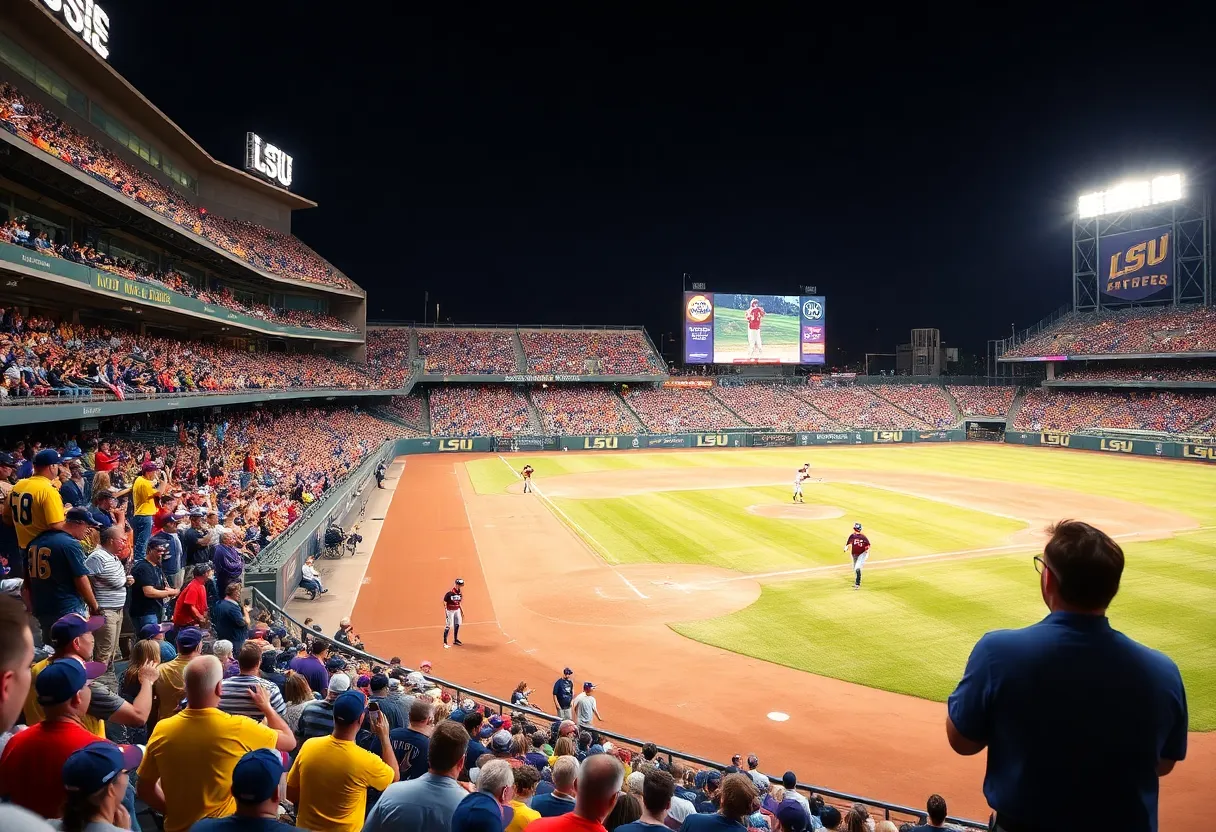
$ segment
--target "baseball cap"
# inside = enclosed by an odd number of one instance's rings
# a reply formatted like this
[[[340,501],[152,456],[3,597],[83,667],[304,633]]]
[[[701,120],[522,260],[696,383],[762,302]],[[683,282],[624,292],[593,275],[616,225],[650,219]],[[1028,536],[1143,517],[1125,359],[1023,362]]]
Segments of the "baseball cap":
[[[492,753],[499,754],[509,753],[512,748],[512,738],[509,732],[503,730],[499,730],[492,735],[490,745],[490,749]]]
[[[388,677],[384,674],[378,673],[370,676],[370,686],[372,690],[381,690],[387,687],[389,682]]]
[[[859,523],[854,523],[853,526],[854,530],[859,531],[862,529],[862,525]]]
[[[201,506],[197,506],[189,510],[189,516],[194,517],[205,517],[207,514],[207,510]]]
[[[142,761],[144,751],[137,745],[119,745],[106,741],[98,741],[89,744],[72,753],[64,763],[61,774],[64,790],[89,795],[94,794],[109,785],[119,773],[135,771]]]
[[[146,473],[146,472],[159,470],[159,466],[156,462],[152,461],[144,462],[141,467],[141,471]]]
[[[16,462],[12,456],[12,455],[6,452],[0,452],[0,467],[16,467]]]
[[[417,671],[409,673],[406,677],[406,684],[412,688],[420,688],[427,684],[424,675]]]
[[[485,725],[478,731],[479,739],[490,739],[494,735],[495,731],[493,727],[489,725]]]
[[[715,785],[715,786],[720,785],[722,778],[722,773],[715,771],[710,771],[706,773],[705,779],[705,783]]]
[[[366,699],[360,691],[354,690],[347,690],[339,695],[334,703],[333,714],[335,721],[350,724],[361,719],[366,709]]]
[[[246,753],[238,762],[232,771],[232,794],[240,803],[257,804],[267,801],[276,795],[284,769],[282,755],[271,749],[263,748]]]
[[[401,681],[396,677],[391,677],[388,681],[389,689],[395,691],[400,689],[401,685]]]
[[[370,676],[366,674],[360,674],[357,678],[356,685],[361,688],[366,687],[370,687]]]
[[[503,725],[504,721],[501,716],[495,715],[490,718],[489,722],[491,726],[497,729]]]
[[[595,684],[590,681],[585,681],[583,685],[583,689],[593,689],[596,687]]]
[[[96,679],[105,672],[106,666],[98,662],[82,663],[72,657],[51,662],[39,673],[35,683],[38,703],[45,706],[58,705],[68,701],[86,686],[91,679]]]
[[[782,800],[774,814],[785,832],[805,832],[810,829],[810,820],[807,812],[798,801],[792,799]]]
[[[424,668],[429,669],[433,666],[430,660],[425,659],[420,661],[419,666],[420,668]]]
[[[32,465],[36,468],[49,466],[61,463],[61,458],[56,449],[48,448],[38,452],[34,457]]]
[[[469,794],[460,801],[451,817],[450,829],[454,832],[501,832],[504,828],[503,811],[495,798],[488,793],[479,791]]]
[[[152,622],[141,627],[138,632],[139,638],[143,640],[156,638],[159,635],[165,634],[171,630],[173,625],[168,622],[158,624]]]
[[[346,666],[346,661],[339,656],[331,656],[326,662],[325,666],[328,671],[343,670]]]
[[[203,639],[203,634],[199,629],[192,627],[188,627],[179,632],[175,640],[176,645],[179,651],[189,651],[197,648]]]
[[[330,678],[328,688],[329,691],[340,694],[349,691],[351,687],[351,679],[346,673],[335,673]]]
[[[460,578],[456,578],[458,579],[455,579],[455,585],[459,586],[463,586],[465,583],[464,579]]]
[[[84,508],[74,507],[67,511],[65,517],[66,522],[74,522],[81,523],[94,528],[100,527],[100,525],[93,517],[88,510]]]
[[[567,667],[563,669],[563,675],[572,675],[574,672],[571,668]]]
[[[108,498],[113,498],[117,495],[117,491],[112,488],[103,488],[97,490],[95,496],[97,500]]]
[[[94,632],[105,626],[105,617],[100,615],[88,617],[78,613],[71,613],[58,619],[51,627],[50,633],[51,641],[56,644],[64,644],[88,632]]]

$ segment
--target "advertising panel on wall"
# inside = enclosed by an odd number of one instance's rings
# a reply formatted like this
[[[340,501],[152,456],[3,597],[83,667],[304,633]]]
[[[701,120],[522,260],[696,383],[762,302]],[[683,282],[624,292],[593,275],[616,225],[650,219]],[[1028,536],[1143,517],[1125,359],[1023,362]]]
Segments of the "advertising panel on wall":
[[[1131,301],[1148,299],[1172,289],[1174,278],[1173,230],[1168,226],[1159,226],[1154,228],[1119,233],[1100,238],[1098,242],[1099,276],[1101,280],[1104,294],[1123,300]]]
[[[686,292],[684,298],[684,362],[694,364],[802,364],[813,365],[825,363],[826,347],[825,307],[824,296],[762,295],[730,293]]]

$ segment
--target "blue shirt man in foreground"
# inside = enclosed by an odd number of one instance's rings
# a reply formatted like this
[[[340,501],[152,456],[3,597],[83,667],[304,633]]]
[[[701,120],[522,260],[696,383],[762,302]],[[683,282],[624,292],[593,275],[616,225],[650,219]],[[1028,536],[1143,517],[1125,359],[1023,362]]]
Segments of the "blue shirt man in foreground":
[[[1143,646],[1112,628],[1105,612],[1118,590],[1125,560],[1120,546],[1100,530],[1079,521],[1064,521],[1054,526],[1042,556],[1034,558],[1043,599],[1051,613],[1029,628],[989,632],[975,645],[960,683],[948,701],[947,737],[954,751],[968,756],[989,748],[984,794],[996,814],[996,828],[1005,832],[1052,832],[1082,828],[1152,832],[1157,831],[1158,781],[1186,756],[1188,718],[1184,687],[1176,664],[1163,654]]]

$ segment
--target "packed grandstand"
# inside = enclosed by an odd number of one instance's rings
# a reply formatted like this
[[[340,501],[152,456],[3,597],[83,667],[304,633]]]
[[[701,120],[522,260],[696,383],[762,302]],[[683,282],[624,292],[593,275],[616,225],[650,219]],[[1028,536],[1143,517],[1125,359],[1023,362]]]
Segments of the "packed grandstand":
[[[219,759],[223,782],[204,782],[190,767],[196,749],[183,739],[149,740],[182,705],[213,712],[213,728],[253,737],[256,747],[289,753],[332,732],[344,693],[363,688],[406,723],[439,724],[512,768],[520,798],[559,793],[577,763],[606,752],[630,771],[624,792],[639,808],[655,771],[671,775],[673,829],[689,815],[721,808],[723,779],[750,770],[756,804],[742,818],[748,828],[773,830],[791,803],[807,807],[806,828],[853,829],[885,810],[815,796],[794,778],[769,779],[743,761],[682,763],[677,750],[580,730],[568,721],[491,697],[355,649],[348,639],[304,628],[259,591],[256,609],[243,609],[253,577],[291,568],[285,590],[325,591],[297,554],[346,511],[398,442],[481,438],[642,436],[742,430],[764,435],[874,431],[940,432],[982,426],[988,439],[1004,433],[1106,431],[1198,441],[1216,436],[1216,314],[1210,306],[1072,314],[1007,350],[1002,358],[1117,356],[1056,370],[1049,379],[1009,375],[991,379],[867,378],[846,373],[691,378],[670,368],[643,329],[624,327],[369,325],[359,286],[287,230],[251,220],[290,212],[286,196],[207,159],[174,162],[136,137],[168,137],[177,127],[163,120],[108,128],[74,108],[85,94],[41,80],[73,75],[0,49],[0,126],[15,149],[0,156],[0,267],[12,282],[0,304],[0,496],[45,475],[44,491],[90,566],[88,581],[63,583],[53,604],[32,604],[37,661],[30,699],[3,709],[0,796],[47,818],[92,811],[75,784],[57,779],[70,750],[81,770],[115,752],[83,746],[99,738],[146,746],[145,760],[177,761],[158,770],[119,759],[140,781],[109,796],[131,828],[180,830],[238,807],[230,792],[237,759]],[[20,532],[0,522],[0,595],[19,597],[29,575]],[[14,639],[28,617],[15,600],[0,597],[0,675],[29,658]],[[86,725],[88,736],[33,766],[29,746],[66,714]],[[60,269],[72,263],[138,284],[117,298],[98,285],[65,283]],[[89,662],[93,708],[78,701],[84,674],[54,666],[67,657]],[[471,759],[453,776],[463,793],[495,760]],[[236,181],[233,201],[200,196],[197,181]],[[290,813],[307,818],[309,798],[289,782],[282,803]],[[214,321],[178,308],[181,297],[223,310]],[[247,320],[300,328],[307,332],[270,337]],[[211,701],[202,683],[218,672],[228,696]],[[922,814],[940,823],[947,805],[935,794]],[[154,215],[158,226],[124,219],[133,205]],[[174,302],[147,302],[139,287],[165,290]],[[360,734],[361,745],[384,752],[389,743]],[[42,192],[31,193],[29,165],[38,166]],[[245,768],[275,771],[273,754]],[[404,781],[407,760],[384,755]],[[361,828],[353,810],[341,828]],[[79,683],[66,699],[52,689]]]

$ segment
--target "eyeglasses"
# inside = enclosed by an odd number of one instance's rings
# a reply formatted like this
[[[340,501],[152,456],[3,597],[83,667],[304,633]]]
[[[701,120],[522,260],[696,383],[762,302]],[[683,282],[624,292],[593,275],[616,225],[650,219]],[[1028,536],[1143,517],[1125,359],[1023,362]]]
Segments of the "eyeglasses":
[[[1034,556],[1033,559],[1036,572],[1041,576],[1044,571],[1050,571],[1057,581],[1059,580],[1059,576],[1050,565],[1046,563],[1044,559],[1038,556]]]

